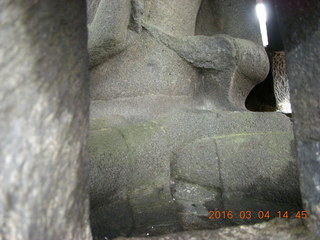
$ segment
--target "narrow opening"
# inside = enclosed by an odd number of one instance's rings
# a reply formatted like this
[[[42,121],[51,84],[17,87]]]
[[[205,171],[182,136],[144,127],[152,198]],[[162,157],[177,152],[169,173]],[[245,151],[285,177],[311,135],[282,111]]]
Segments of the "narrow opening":
[[[267,27],[266,22],[267,24],[267,14],[265,6],[262,2],[258,2],[256,6],[256,10],[257,16],[259,20],[260,29],[262,38],[263,46],[265,46],[265,47],[269,44],[268,40]]]
[[[276,111],[281,112],[290,116],[292,111],[291,109],[289,89],[289,81],[286,72],[285,54],[283,45],[277,20],[274,16],[274,12],[273,5],[267,0],[257,0],[256,9],[257,18],[259,19],[260,31],[261,31],[262,41],[268,55],[270,64],[270,70],[268,76],[263,82],[259,84],[251,91],[246,100],[246,106],[249,111]]]

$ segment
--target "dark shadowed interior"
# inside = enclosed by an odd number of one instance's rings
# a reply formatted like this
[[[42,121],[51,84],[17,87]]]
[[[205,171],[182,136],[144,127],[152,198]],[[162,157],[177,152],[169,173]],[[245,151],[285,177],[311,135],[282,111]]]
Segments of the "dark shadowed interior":
[[[185,240],[189,239],[218,240],[256,239],[261,240],[320,240],[320,99],[319,95],[320,55],[320,2],[316,0],[47,0],[38,1],[0,0],[0,75],[2,79],[0,91],[0,240],[62,240],[151,239]],[[258,18],[256,14],[256,6],[263,3],[267,11],[268,46],[264,46]]]

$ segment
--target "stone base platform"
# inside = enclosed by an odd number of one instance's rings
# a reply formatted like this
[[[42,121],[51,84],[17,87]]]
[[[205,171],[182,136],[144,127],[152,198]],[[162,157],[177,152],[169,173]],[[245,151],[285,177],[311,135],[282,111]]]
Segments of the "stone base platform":
[[[215,229],[223,227],[265,221],[278,216],[278,211],[292,213],[300,210],[301,204],[293,134],[290,119],[279,113],[226,112],[197,110],[185,108],[168,112],[149,121],[132,122],[125,117],[116,115],[100,118],[92,118],[89,142],[90,162],[91,223],[94,236],[98,239],[105,237],[112,238],[120,236],[149,236],[181,231],[204,229]],[[218,219],[209,219],[210,211],[220,211],[221,215]]]

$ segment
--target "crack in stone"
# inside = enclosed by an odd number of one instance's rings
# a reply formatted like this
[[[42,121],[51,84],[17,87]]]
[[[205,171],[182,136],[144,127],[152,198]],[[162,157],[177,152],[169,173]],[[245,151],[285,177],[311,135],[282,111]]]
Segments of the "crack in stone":
[[[214,141],[216,149],[218,164],[219,177],[221,188],[221,201],[222,209],[224,209],[225,208],[224,203],[224,197],[223,199],[224,191],[224,185],[222,177],[221,169],[221,165],[220,156],[217,143],[216,138]]]

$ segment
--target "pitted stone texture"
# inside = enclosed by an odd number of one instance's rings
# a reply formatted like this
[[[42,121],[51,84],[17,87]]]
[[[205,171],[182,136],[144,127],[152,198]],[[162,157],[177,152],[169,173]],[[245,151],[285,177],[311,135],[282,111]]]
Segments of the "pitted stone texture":
[[[171,177],[178,179],[182,179],[188,182],[195,182],[200,185],[204,186],[213,187],[221,187],[220,178],[219,165],[217,151],[216,146],[213,141],[209,138],[207,139],[198,139],[189,143],[183,144],[181,148],[176,151],[174,157],[171,161]]]
[[[283,201],[286,202],[290,199],[294,201],[294,199],[299,199],[300,195],[295,195],[298,189],[296,188],[299,184],[299,180],[294,178],[298,175],[294,149],[293,134],[289,132],[270,132],[268,133],[257,133],[237,134],[226,136],[218,136],[215,140],[216,148],[217,146],[220,165],[224,191],[229,191],[242,189],[248,194],[255,198],[259,195],[264,196],[263,200],[267,201],[275,197],[275,192],[269,194],[265,192],[262,195],[261,188],[256,186],[267,184],[270,189],[279,190],[279,192],[286,192]],[[274,172],[274,167],[283,171]],[[289,158],[292,161],[282,161]],[[291,194],[289,191],[295,189]],[[246,189],[249,185],[251,189]],[[277,199],[281,199],[279,195]]]
[[[124,98],[109,100],[99,100],[91,101],[90,112],[90,117],[99,119],[103,118],[104,119],[117,118],[121,121],[127,121],[131,123],[136,122],[146,121],[161,117],[165,113],[184,107],[196,105],[191,98],[190,100],[190,96],[177,96],[155,95],[149,95],[147,96],[136,97],[128,98]]]
[[[249,210],[253,216],[256,216],[259,211],[269,211],[272,217],[276,217],[279,211],[294,211],[297,207],[301,206],[301,198],[299,191],[298,170],[297,170],[293,145],[293,135],[289,132],[270,132],[268,133],[240,133],[216,136],[202,139],[197,139],[193,144],[189,144],[177,154],[175,162],[170,164],[172,165],[171,171],[174,175],[174,179],[180,179],[189,182],[199,183],[210,188],[216,188],[220,194],[220,201],[224,204],[220,204],[214,200],[209,209],[217,209],[221,211],[232,211],[237,214],[241,211],[245,211]],[[228,220],[227,222],[233,222],[238,224],[259,221],[257,216],[246,220],[236,219]],[[204,155],[211,156],[211,161],[207,159]],[[287,140],[292,138],[291,142]],[[198,147],[197,151],[193,150]],[[203,178],[199,179],[202,174]],[[211,179],[207,177],[211,175]]]
[[[88,21],[89,37],[88,43],[90,59],[90,67],[92,68],[101,64],[111,57],[119,53],[132,44],[135,44],[134,40],[141,31],[143,18],[149,21],[154,22],[160,27],[175,33],[183,33],[187,35],[193,35],[194,33],[196,18],[201,0],[161,0],[157,1],[143,0],[120,0],[116,1],[110,0],[87,0],[88,6],[88,13],[89,17]]]
[[[209,211],[214,209],[225,210],[238,210],[239,204],[233,200],[237,199],[244,204],[248,201],[252,203],[251,211],[257,211],[261,208],[276,211],[280,205],[289,209],[299,209],[299,190],[295,160],[295,153],[291,147],[293,139],[290,120],[281,114],[238,112],[220,112],[193,110],[175,110],[153,120],[133,123],[125,122],[123,126],[115,125],[98,119],[92,120],[95,130],[91,131],[89,146],[92,164],[99,164],[91,166],[90,186],[91,192],[96,193],[91,195],[91,203],[99,202],[101,211],[99,215],[103,216],[103,212],[107,215],[117,214],[115,207],[111,208],[106,206],[115,206],[117,200],[122,199],[132,209],[128,213],[128,218],[133,219],[132,228],[126,235],[134,236],[144,233],[146,229],[151,234],[164,234],[167,230],[174,231],[208,228],[217,228],[224,224],[237,224],[237,221],[213,223],[208,221]],[[116,236],[120,231],[108,228],[109,232],[98,232],[99,236]],[[104,181],[108,181],[108,185],[104,184],[103,195],[94,190]],[[93,141],[97,135],[101,137],[99,148],[99,154],[95,151],[97,143]],[[96,205],[92,205],[92,213],[99,211]],[[279,178],[286,171],[287,177]],[[113,139],[119,139],[116,143],[112,143]],[[108,169],[108,165],[113,168],[112,172]],[[91,214],[91,218],[95,219],[95,215]]]
[[[129,31],[128,27],[130,19],[131,9],[131,0],[119,0],[115,1],[109,0],[87,0],[89,8],[88,11],[89,19],[88,30],[89,34],[88,47],[90,59],[90,67],[96,66],[102,63],[111,56],[120,52],[128,46],[130,42],[130,38],[134,38],[134,32]]]
[[[188,35],[194,35],[197,14],[202,0],[156,0],[158,1],[149,0],[151,3],[149,14],[146,16],[145,20],[153,24],[158,26],[165,31],[173,34]]]
[[[217,209],[221,210],[223,209],[222,194],[221,189],[212,187],[212,188],[199,184],[194,180],[195,184],[184,180],[183,179],[179,180],[171,179],[171,185],[172,197],[173,197],[177,212],[176,213],[179,220],[184,230],[211,229],[219,228],[220,227],[230,225],[230,221],[211,221],[208,217],[209,211]]]
[[[277,240],[308,240],[310,239],[315,240],[306,229],[300,220],[295,219],[291,220],[276,219],[271,221],[250,226],[246,226],[232,227],[224,228],[213,231],[208,230],[204,231],[194,231],[171,234],[161,236],[157,237],[151,237],[146,238],[142,237],[138,238],[117,238],[117,240],[145,240],[149,239],[154,240],[188,240],[192,239],[211,240]]]
[[[141,186],[130,191],[129,195],[132,214],[134,221],[134,227],[132,230],[131,235],[143,235],[147,230],[150,234],[154,235],[158,235],[167,232],[175,232],[183,230],[179,224],[178,225],[179,220],[176,214],[177,211],[175,202],[172,197],[169,184],[158,186],[146,184]]]
[[[121,132],[114,128],[107,128],[91,131],[90,136],[90,142],[88,148],[90,153],[96,157],[91,158],[90,167],[91,165],[91,175],[95,176],[95,178],[90,178],[90,185],[94,184],[96,188],[90,188],[91,206],[92,207],[103,205],[107,202],[109,197],[112,197],[113,193],[121,189],[125,189],[128,183],[127,177],[130,172],[130,153],[126,142]],[[99,174],[102,170],[105,174]],[[109,158],[108,162],[104,161]],[[122,168],[125,164],[126,168]],[[110,183],[112,179],[113,184]],[[104,136],[110,136],[107,138]]]
[[[140,34],[135,43],[124,51],[97,67],[91,71],[91,92],[92,100],[109,100],[113,99],[135,97],[149,95],[184,96],[192,97],[198,75],[195,69],[182,59],[174,52],[156,40],[144,31]]]
[[[187,102],[192,102],[188,106],[200,105],[199,108],[213,110],[245,110],[245,99],[253,87],[264,79],[269,67],[264,49],[247,40],[234,39],[225,35],[218,35],[214,37],[194,36],[195,23],[200,1],[196,0],[161,0],[157,1],[127,0],[120,0],[115,3],[108,0],[99,3],[95,13],[93,9],[97,3],[89,0],[90,4],[89,15],[96,14],[89,26],[89,52],[92,65],[91,77],[92,81],[91,94],[94,106],[98,102],[99,107],[93,107],[93,117],[100,117],[114,111],[115,106],[111,106],[110,101],[137,101],[133,98],[150,97],[185,97]],[[153,107],[149,104],[151,111],[162,111],[161,103],[154,103]],[[200,75],[197,68],[211,69]],[[142,29],[142,25],[148,29],[152,36]],[[151,30],[150,25],[156,26],[156,31]],[[166,110],[171,110],[173,106],[168,106]],[[131,114],[136,115],[136,108]],[[173,101],[168,105],[176,105]],[[192,63],[193,67],[187,62]]]
[[[293,113],[294,130],[297,143],[299,160],[301,189],[304,204],[310,216],[307,220],[309,226],[318,238],[320,238],[320,157],[320,96],[319,92],[320,86],[319,78],[320,72],[320,54],[319,56],[320,49],[319,45],[320,37],[320,2],[316,0],[305,1],[301,0],[295,1],[289,1],[272,1],[278,10],[278,16],[281,33],[285,48],[287,69],[290,88],[290,95]]]
[[[310,228],[315,234],[319,238],[320,233],[318,232],[320,231],[318,227],[320,223],[320,212],[319,199],[320,191],[319,187],[320,183],[320,178],[319,174],[320,168],[320,141],[298,141],[298,157],[301,165],[300,166],[301,186],[303,198],[303,202],[306,208],[306,209],[310,209],[309,213],[309,217],[307,220]]]
[[[148,22],[143,25],[152,35],[154,37],[173,50],[181,57],[195,66],[201,68],[206,68],[218,70],[223,70],[227,68],[229,64],[232,65],[235,63],[236,50],[233,45],[232,38],[226,36],[220,35],[214,37],[200,36],[189,36],[173,35],[165,33],[162,29],[157,28],[151,25]]]
[[[0,127],[1,131],[0,154],[0,239],[32,240],[37,239],[55,240],[59,239],[72,240],[76,239],[83,240],[91,239],[89,224],[89,203],[86,183],[88,175],[85,149],[88,123],[89,106],[87,53],[86,10],[85,1],[73,0],[68,1],[56,0],[30,1],[18,0],[1,0],[0,5],[0,76],[6,80],[1,83],[0,96]]]
[[[228,211],[233,211],[236,215],[240,212],[249,210],[252,216],[257,216],[259,211],[269,211],[271,217],[278,217],[278,211],[285,211],[294,212],[301,203],[301,198],[299,188],[298,170],[296,164],[294,145],[292,133],[279,132],[275,133],[242,134],[215,139],[218,151],[222,183],[224,208]],[[249,220],[233,219],[233,221],[239,224],[247,222],[256,222],[260,220],[256,217]],[[291,206],[287,204],[291,202]]]
[[[168,34],[146,22],[144,26],[152,36],[177,53],[181,57],[190,63],[194,66],[203,70],[201,82],[203,83],[195,90],[204,103],[210,101],[212,106],[220,106],[219,110],[246,110],[245,101],[253,87],[265,79],[269,70],[269,62],[264,48],[252,42],[246,40],[233,38],[226,35],[216,35],[211,37],[205,36],[175,36]]]
[[[93,233],[93,240],[104,240],[106,236],[109,240],[118,236],[129,236],[132,232],[134,225],[134,220],[132,214],[132,209],[126,197],[123,193],[119,193],[110,200],[102,205],[97,206],[93,209],[90,210],[90,222]]]
[[[86,0],[87,4],[87,24],[90,24],[93,20],[97,11],[99,5],[101,0]]]
[[[255,9],[256,4],[256,0],[226,0],[222,1],[218,0],[203,0],[198,14],[197,20],[196,31],[196,35],[201,35],[212,36],[216,34],[226,34],[236,38],[246,39],[256,43],[262,46],[262,41],[259,24]]]

